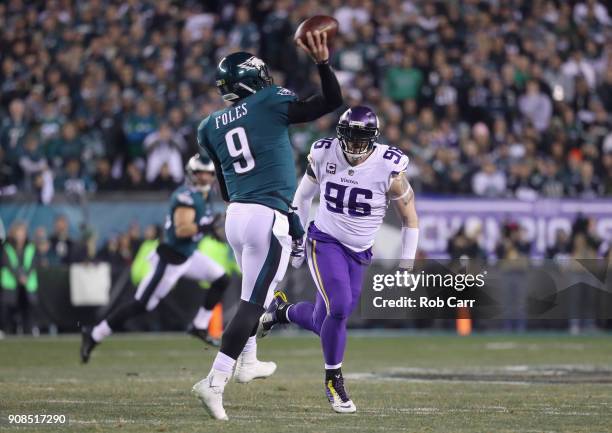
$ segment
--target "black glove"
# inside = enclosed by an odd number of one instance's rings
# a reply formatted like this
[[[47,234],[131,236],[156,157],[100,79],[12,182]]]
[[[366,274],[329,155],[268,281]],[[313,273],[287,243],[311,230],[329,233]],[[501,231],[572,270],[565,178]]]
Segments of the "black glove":
[[[294,212],[290,212],[288,215],[289,229],[289,233],[292,238],[294,242],[301,241],[305,233],[298,215]]]

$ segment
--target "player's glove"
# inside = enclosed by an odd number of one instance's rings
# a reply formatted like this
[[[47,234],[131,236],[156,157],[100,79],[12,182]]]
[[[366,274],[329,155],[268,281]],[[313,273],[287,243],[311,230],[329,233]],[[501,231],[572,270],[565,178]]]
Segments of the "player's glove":
[[[297,269],[302,265],[305,259],[304,247],[304,243],[302,239],[298,240],[294,240],[292,243],[291,262],[292,266]]]
[[[298,215],[297,213],[290,211],[288,215],[289,229],[289,233],[295,243],[297,239],[301,242],[305,233]]]
[[[206,215],[201,218],[200,219],[198,223],[198,232],[205,235],[205,234],[209,234],[214,232],[214,224],[218,216],[214,215]]]

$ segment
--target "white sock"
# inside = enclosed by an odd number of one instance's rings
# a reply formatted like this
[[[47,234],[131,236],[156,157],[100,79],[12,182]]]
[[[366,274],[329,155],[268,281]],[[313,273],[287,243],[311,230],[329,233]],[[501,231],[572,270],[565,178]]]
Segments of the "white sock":
[[[256,361],[257,345],[256,336],[251,336],[248,340],[242,352],[243,360],[247,362],[252,362]]]
[[[341,363],[335,365],[331,365],[325,364],[325,369],[327,370],[332,369],[336,369],[341,368],[342,364],[342,362],[339,362]]]
[[[203,307],[200,307],[196,315],[193,320],[193,326],[197,329],[208,329],[209,324],[212,316],[213,310],[207,310]]]
[[[99,343],[104,339],[112,334],[112,330],[106,320],[104,320],[94,327],[92,331],[92,337],[95,341]]]
[[[213,363],[211,374],[216,370],[231,375],[235,364],[236,360],[221,352],[218,352]]]
[[[207,379],[210,378],[209,386],[212,388],[220,388],[218,391],[224,392],[223,391],[231,376],[231,373],[226,372],[217,370],[213,368],[207,377]]]

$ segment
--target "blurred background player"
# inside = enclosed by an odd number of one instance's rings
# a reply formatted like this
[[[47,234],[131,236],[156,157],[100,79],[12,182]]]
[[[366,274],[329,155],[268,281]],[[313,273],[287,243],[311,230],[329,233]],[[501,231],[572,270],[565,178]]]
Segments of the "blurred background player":
[[[207,281],[211,282],[202,306],[198,311],[189,332],[211,345],[218,345],[217,341],[206,334],[214,306],[220,301],[225,290],[229,283],[229,278],[219,264],[197,250],[198,243],[204,234],[211,231],[214,220],[208,201],[210,189],[215,179],[215,169],[211,161],[196,155],[189,160],[186,168],[187,182],[172,194],[170,201],[170,210],[165,223],[165,239],[150,253],[149,260],[151,267],[148,273],[140,282],[133,300],[113,310],[97,325],[91,330],[84,330],[81,348],[81,361],[87,363],[94,347],[107,337],[128,319],[145,312],[153,311],[162,299],[166,296],[181,277],[185,277],[199,281]],[[265,363],[273,371],[275,367],[274,363]]]
[[[397,148],[375,142],[379,134],[379,119],[369,107],[357,106],[346,111],[341,117],[337,126],[337,137],[318,140],[313,144],[308,158],[309,164],[296,193],[294,203],[300,218],[308,232],[306,247],[309,267],[318,290],[316,302],[287,303],[284,293],[277,292],[266,313],[262,315],[260,332],[263,336],[277,323],[293,323],[320,336],[325,363],[325,391],[334,411],[341,413],[355,412],[356,408],[345,389],[341,369],[346,343],[346,324],[360,297],[364,272],[371,259],[375,236],[382,223],[390,199],[399,214],[402,225],[402,243],[401,266],[410,270],[415,257],[418,240],[418,222],[412,189],[406,177],[408,158]],[[308,224],[308,216],[312,200],[318,191],[321,202],[314,221]],[[292,264],[298,268],[305,258],[302,253],[294,258]]]
[[[193,386],[193,390],[214,418],[226,420],[227,416],[222,403],[223,390],[231,375],[237,358],[242,353],[246,357],[255,345],[258,320],[273,296],[274,288],[284,276],[289,260],[292,239],[301,239],[303,230],[295,214],[290,214],[291,204],[296,187],[296,173],[288,129],[290,124],[312,121],[342,105],[342,94],[336,78],[328,63],[329,57],[326,33],[307,34],[308,46],[298,43],[316,62],[323,92],[302,101],[290,90],[274,85],[265,62],[249,53],[237,52],[223,58],[218,65],[216,82],[224,100],[230,103],[229,107],[214,113],[202,121],[198,129],[198,143],[215,163],[224,200],[229,202],[226,220],[226,234],[243,274],[240,303],[236,314],[224,332],[220,350],[207,377]]]

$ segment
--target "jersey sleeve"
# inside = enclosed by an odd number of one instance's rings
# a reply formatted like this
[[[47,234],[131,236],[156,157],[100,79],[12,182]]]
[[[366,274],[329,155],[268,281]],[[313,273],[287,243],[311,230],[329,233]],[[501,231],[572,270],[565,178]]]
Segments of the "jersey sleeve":
[[[323,138],[312,143],[311,148],[307,158],[308,158],[309,165],[312,171],[310,175],[314,174],[314,176],[319,182],[322,178],[322,170],[325,170],[322,166],[323,162],[325,159],[325,154],[330,151],[333,138]]]
[[[383,155],[383,159],[388,170],[391,175],[395,175],[400,173],[406,171],[408,167],[409,159],[399,148],[395,147],[389,147]]]
[[[266,89],[266,93],[264,101],[265,106],[274,113],[282,124],[289,124],[288,113],[288,108],[290,103],[297,100],[297,95],[292,91],[282,87],[274,85]]]
[[[182,191],[178,191],[173,194],[172,201],[171,205],[173,209],[180,207],[187,207],[191,208],[196,209],[196,203],[193,196],[189,190],[184,190]]]
[[[210,116],[201,121],[197,131],[197,141],[200,155],[207,157],[212,161],[215,167],[215,174],[220,187],[221,196],[225,202],[229,201],[229,194],[225,182],[219,158],[212,147],[208,139],[206,131]]]
[[[409,157],[402,152],[399,148],[389,146],[383,154],[383,160],[384,169],[389,173],[387,189],[389,188],[391,184],[392,178],[398,174],[406,171],[408,167]]]

